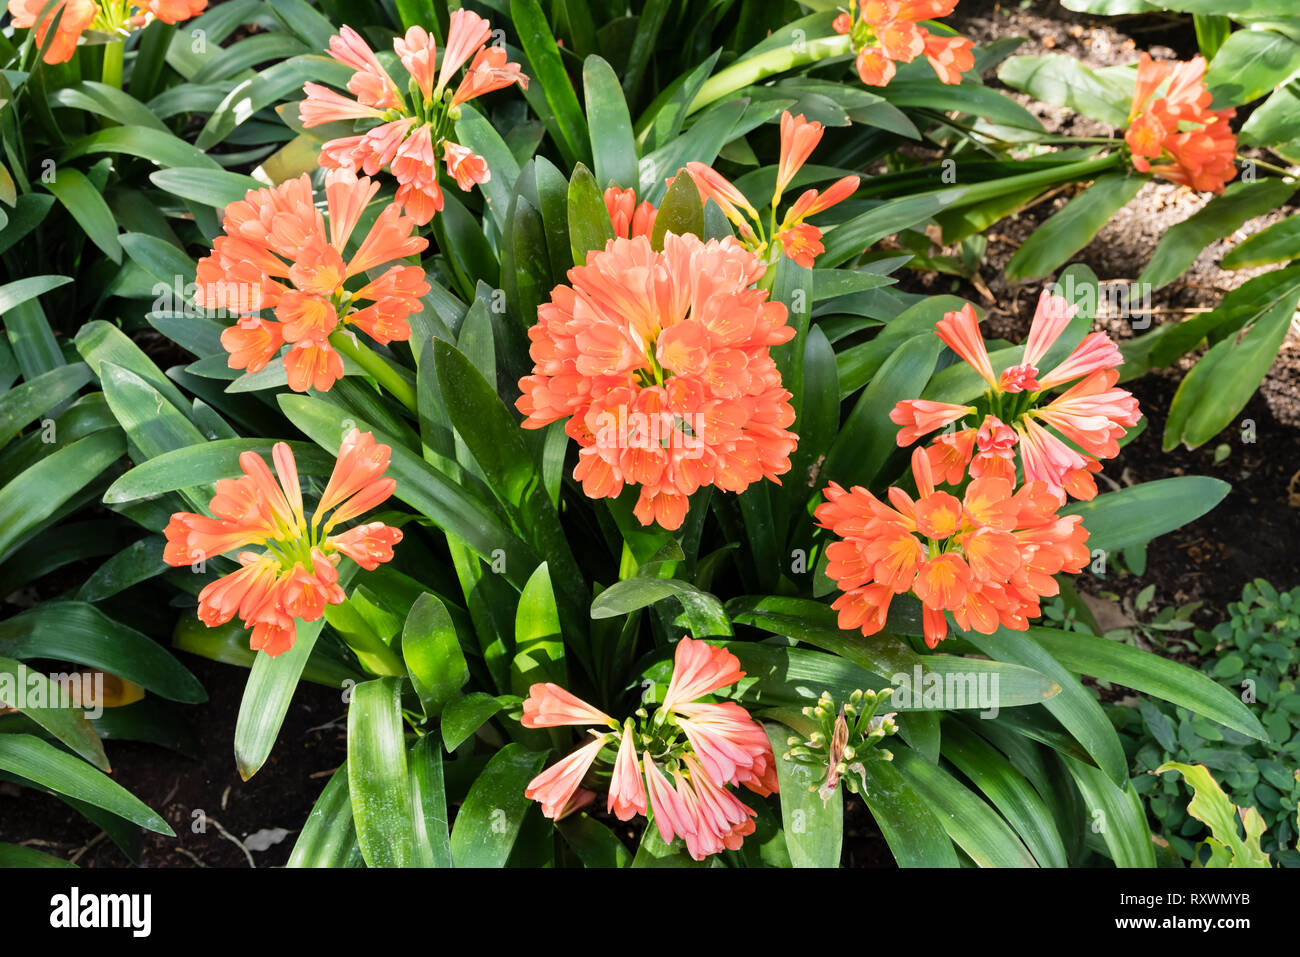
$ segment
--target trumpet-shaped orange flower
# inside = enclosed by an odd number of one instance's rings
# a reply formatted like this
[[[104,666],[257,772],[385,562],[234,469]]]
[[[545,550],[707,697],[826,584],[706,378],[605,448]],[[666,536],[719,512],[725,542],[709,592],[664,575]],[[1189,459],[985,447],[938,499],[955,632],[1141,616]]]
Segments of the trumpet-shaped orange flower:
[[[1120,438],[1141,419],[1137,402],[1129,392],[1116,388],[1122,356],[1117,345],[1104,332],[1089,333],[1063,360],[1044,373],[1038,367],[1078,311],[1065,298],[1043,291],[1019,362],[996,375],[971,306],[949,313],[936,325],[936,334],[987,382],[986,394],[972,406],[923,400],[903,400],[891,412],[891,421],[900,426],[897,444],[907,446],[926,434],[970,420],[970,424],[938,435],[928,449],[929,465],[944,482],[958,484],[967,468],[971,477],[1015,480],[1017,448],[1025,482],[1041,482],[1063,502],[1066,496],[1089,500],[1097,494],[1093,475],[1101,469],[1100,460],[1118,455]],[[1043,401],[1045,392],[1075,382],[1066,392]],[[1082,453],[1064,441],[1061,436],[1083,449]]]
[[[37,18],[49,0],[9,0],[8,9],[15,27],[24,28],[35,28],[35,41],[38,48],[44,44],[49,30],[57,14],[61,11],[55,31],[55,35],[43,57],[45,63],[54,64],[68,61],[73,56],[82,33],[91,26],[100,13],[98,5],[92,0],[69,0],[57,5],[37,24]]]
[[[805,190],[787,212],[769,239],[758,212],[740,191],[723,176],[703,163],[692,161],[685,166],[705,202],[712,200],[738,229],[742,243],[768,263],[781,254],[807,268],[812,268],[815,258],[824,251],[821,230],[806,221],[809,217],[819,214],[851,196],[861,182],[855,174],[843,177],[823,192],[815,189]],[[775,212],[783,195],[820,141],[824,132],[823,124],[783,111],[780,127],[780,149],[775,186],[771,206]]]
[[[910,63],[918,57],[924,57],[944,84],[959,84],[963,73],[974,68],[973,42],[966,38],[933,34],[918,22],[950,15],[959,0],[850,0],[848,11],[839,15],[832,23],[836,33],[849,34],[852,48],[856,54],[856,68],[862,83],[871,86],[887,86],[897,72],[896,63]]]
[[[327,391],[343,374],[343,361],[328,339],[338,329],[359,329],[381,344],[409,339],[410,328],[405,318],[421,308],[419,298],[430,289],[419,266],[393,264],[374,279],[352,281],[355,277],[426,249],[427,239],[411,235],[415,223],[394,204],[384,208],[348,260],[343,257],[361,216],[378,189],[378,183],[338,170],[326,176],[327,222],[315,205],[307,174],[276,187],[253,190],[224,210],[223,235],[215,240],[213,252],[198,263],[196,304],[241,317],[220,336],[231,367],[257,373],[288,343],[290,347],[282,359],[291,389]]]
[[[209,508],[212,514],[175,513],[165,529],[164,562],[174,566],[192,565],[236,551],[241,568],[206,585],[198,596],[198,618],[212,628],[238,617],[252,630],[250,646],[274,657],[294,646],[297,622],[319,620],[326,605],[342,603],[347,597],[338,582],[337,564],[344,555],[369,571],[390,560],[403,534],[397,529],[375,521],[338,532],[334,529],[385,501],[395,489],[395,480],[384,477],[391,449],[374,441],[373,435],[353,429],[344,439],[326,491],[309,520],[306,516],[295,458],[286,442],[273,445],[274,474],[261,457],[250,450],[240,455],[241,477],[218,480]],[[260,546],[264,551],[245,550]]]
[[[775,482],[788,468],[797,437],[786,430],[794,415],[769,348],[792,338],[785,307],[754,286],[765,270],[756,257],[731,239],[705,242],[692,235],[669,235],[657,253],[644,235],[615,239],[568,272],[569,285],[556,286],[529,332],[534,372],[521,380],[518,404],[526,428],[540,428],[567,417],[566,431],[581,447],[574,475],[590,498],[617,497],[627,484],[641,487],[635,513],[640,522],[676,530],[686,516],[689,496],[706,484],[737,493],[764,477]]]
[[[163,22],[169,24],[176,24],[197,16],[205,10],[207,5],[207,0],[147,0],[144,6],[147,12]]]
[[[1140,55],[1125,140],[1131,151],[1135,168],[1201,191],[1220,193],[1235,175],[1236,138],[1228,123],[1236,114],[1234,109],[1215,111],[1210,109],[1212,97],[1203,78],[1208,63],[1200,55],[1186,62],[1155,61],[1143,51]]]
[[[556,820],[571,807],[584,779],[607,745],[616,745],[608,791],[607,810],[625,822],[649,810],[665,843],[681,837],[696,861],[726,849],[737,849],[754,828],[753,813],[729,788],[743,786],[764,797],[779,790],[774,757],[766,732],[738,703],[699,700],[739,681],[744,675],[735,656],[723,649],[684,636],[677,646],[669,689],[653,715],[627,719],[622,725],[554,684],[534,684],[523,706],[525,727],[586,726],[593,740],[535,777],[525,789],[525,796],[541,802],[543,814]]]
[[[448,136],[464,102],[516,83],[526,88],[527,81],[518,64],[508,62],[505,48],[485,45],[492,35],[489,22],[471,11],[459,8],[451,13],[448,39],[439,64],[436,38],[417,25],[393,41],[394,50],[411,78],[410,99],[405,98],[363,38],[348,26],[329,41],[329,55],[355,71],[347,86],[354,100],[317,83],[305,83],[299,118],[309,128],[333,121],[376,121],[365,133],[333,139],[322,146],[321,164],[328,168],[346,169],[372,176],[387,166],[398,183],[396,198],[418,225],[426,225],[445,204],[439,180],[440,159],[447,174],[463,192],[491,179],[486,160]],[[450,85],[468,62],[468,68],[454,91]]]
[[[890,487],[885,503],[860,486],[847,490],[832,482],[815,514],[818,523],[838,536],[827,548],[827,573],[844,592],[834,603],[840,627],[871,635],[883,629],[893,595],[911,592],[922,602],[924,639],[932,649],[947,635],[947,611],[961,628],[990,634],[1000,626],[1023,631],[1040,612],[1039,597],[1054,595],[1058,589],[1053,574],[1080,571],[1088,561],[1087,534],[1079,516],[1057,516],[1058,499],[1043,482],[1029,482],[1013,493],[1013,483],[1005,478],[977,478],[969,483],[961,499],[936,487],[928,455],[919,448],[911,456],[918,497],[915,501],[900,488]]]

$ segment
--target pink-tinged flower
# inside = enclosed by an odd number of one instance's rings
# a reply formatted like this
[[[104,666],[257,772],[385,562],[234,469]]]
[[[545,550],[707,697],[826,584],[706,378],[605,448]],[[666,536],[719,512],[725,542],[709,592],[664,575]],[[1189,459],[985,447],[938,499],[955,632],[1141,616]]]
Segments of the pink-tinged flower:
[[[1068,327],[1078,309],[1064,298],[1044,291],[1040,298],[1020,362],[1007,368],[996,378],[972,308],[948,313],[935,327],[941,339],[979,373],[990,387],[975,405],[963,407],[924,400],[904,400],[891,413],[891,420],[903,427],[896,438],[901,447],[912,443],[926,433],[974,416],[981,423],[977,430],[968,423],[952,433],[938,436],[927,451],[928,465],[949,484],[959,483],[965,468],[973,478],[1000,478],[1014,483],[1018,448],[1026,481],[1040,482],[1063,502],[1066,496],[1093,498],[1097,489],[1091,475],[1100,470],[1098,459],[1116,456],[1120,437],[1141,418],[1136,401],[1127,391],[1114,388],[1123,358],[1118,346],[1103,332],[1089,333],[1062,362],[1044,374],[1038,366]],[[1042,393],[1082,379],[1067,392],[1043,403]],[[1038,423],[1046,423],[1087,452],[1084,456]]]
[[[825,491],[826,501],[814,511],[818,523],[838,536],[827,548],[827,575],[837,582],[843,593],[833,604],[841,629],[860,629],[865,636],[882,631],[893,595],[911,591],[923,603],[923,634],[932,648],[947,635],[946,611],[951,613],[962,628],[990,634],[1000,625],[1017,630],[1028,628],[1028,619],[1039,615],[1039,597],[1056,593],[1055,573],[1080,570],[1090,557],[1080,516],[1057,516],[1058,501],[1043,482],[1031,481],[1013,494],[1013,482],[1003,478],[975,478],[967,486],[961,499],[937,488],[926,451],[918,448],[912,454],[912,468],[919,497],[914,501],[900,487],[889,488],[887,505],[859,486],[847,491],[833,482]],[[990,435],[999,432],[1000,423],[989,426]]]
[[[696,829],[695,818],[682,796],[677,792],[647,752],[642,758],[648,788],[650,804],[654,815],[654,823],[664,843],[671,843],[678,835],[684,838],[695,834]]]
[[[909,445],[923,435],[945,427],[975,412],[975,407],[927,400],[903,400],[890,413],[890,420],[901,427],[897,439],[899,446]]]
[[[556,286],[529,332],[535,373],[521,380],[517,408],[525,415],[524,428],[539,428],[568,416],[566,431],[581,447],[574,475],[591,498],[617,497],[626,484],[641,486],[634,512],[639,522],[676,530],[685,518],[690,495],[706,484],[737,493],[762,478],[778,482],[798,438],[786,430],[794,415],[769,348],[792,338],[785,307],[754,286],[765,270],[756,257],[733,240],[703,242],[693,235],[667,235],[662,251],[655,251],[644,236],[615,239],[568,272],[569,285]]]
[[[530,729],[571,725],[590,727],[604,724],[618,729],[619,724],[610,717],[557,685],[548,682],[535,684],[530,687],[528,696],[523,703],[522,726]]]
[[[174,566],[192,565],[250,546],[266,546],[266,552],[238,551],[241,568],[206,585],[198,596],[198,618],[212,628],[239,616],[251,631],[250,646],[276,657],[294,645],[297,621],[318,621],[327,605],[343,603],[347,596],[338,582],[337,563],[346,554],[368,570],[392,558],[392,547],[402,539],[400,531],[375,521],[334,536],[334,527],[380,504],[394,492],[395,482],[370,466],[378,458],[386,469],[390,449],[374,442],[372,435],[352,430],[344,439],[327,490],[309,524],[306,518],[296,463],[290,447],[281,441],[273,446],[274,474],[261,457],[250,451],[240,454],[241,476],[218,480],[209,508],[213,517],[191,513],[174,513],[165,530],[164,562]],[[334,513],[321,525],[325,511]]]
[[[462,191],[469,191],[474,185],[489,182],[490,172],[485,159],[467,148],[448,141],[444,146],[444,154],[447,172],[452,176]]]
[[[459,9],[451,13],[447,40],[434,97],[439,97],[455,74],[491,37],[490,22],[466,9]]]
[[[961,310],[947,313],[936,325],[936,333],[940,339],[978,373],[990,386],[997,387],[988,353],[978,326],[978,319],[972,305],[966,304]]]
[[[344,373],[342,359],[328,339],[337,329],[358,328],[382,343],[410,338],[406,317],[421,308],[420,298],[429,288],[420,267],[394,264],[377,279],[347,288],[353,277],[424,250],[428,240],[410,234],[415,223],[394,206],[384,208],[349,261],[342,256],[365,208],[377,191],[378,183],[337,170],[326,177],[328,225],[315,205],[307,174],[273,188],[254,190],[226,208],[222,236],[215,240],[212,253],[198,262],[196,303],[202,307],[240,315],[235,325],[223,331],[221,338],[232,368],[258,372],[280,351],[283,342],[291,345],[282,359],[291,389],[327,391]],[[275,318],[259,315],[269,309]]]
[[[836,17],[832,25],[837,34],[849,34],[851,49],[857,53],[856,66],[859,76],[866,85],[886,86],[896,73],[896,62],[908,63],[923,55],[944,84],[960,84],[962,73],[974,68],[973,43],[968,38],[934,35],[917,22],[948,15],[955,8],[957,0],[849,0],[849,11]]]
[[[753,237],[756,233],[746,220],[746,216],[753,220],[758,221],[758,213],[744,195],[724,177],[705,164],[694,161],[686,164],[686,170],[691,177],[704,202],[713,200],[732,223],[740,229],[743,237]]]
[[[421,26],[413,26],[393,41],[394,49],[412,80],[411,99],[405,98],[359,35],[346,26],[329,43],[329,54],[355,71],[346,85],[354,100],[317,83],[305,83],[306,98],[300,103],[300,118],[307,128],[334,121],[375,121],[375,125],[365,132],[330,140],[321,147],[321,166],[374,176],[387,167],[397,181],[396,201],[418,226],[426,225],[443,207],[439,158],[462,191],[487,182],[491,175],[485,160],[447,136],[463,102],[515,83],[527,88],[518,64],[508,62],[504,48],[484,46],[492,32],[487,20],[463,8],[452,13],[448,39],[439,65],[436,39]],[[468,61],[470,67],[450,98],[445,91]]]
[[[525,797],[540,802],[544,816],[557,820],[566,812],[573,813],[569,805],[582,781],[606,743],[608,736],[593,733],[593,740],[532,779],[525,789]]]
[[[416,25],[409,28],[404,36],[393,40],[394,50],[426,100],[434,99],[436,48],[436,40],[422,27]]]
[[[628,821],[638,814],[645,815],[647,810],[646,791],[642,780],[639,759],[634,743],[631,722],[627,722],[611,775],[606,812],[613,813],[620,821]]]
[[[400,108],[404,102],[395,83],[380,63],[375,54],[356,31],[345,25],[338,35],[331,38],[328,44],[328,52],[332,58],[356,71],[346,86],[361,104],[381,109]]]
[[[622,238],[631,238],[642,236],[648,238],[652,235],[657,212],[656,208],[647,200],[637,204],[635,191],[631,189],[621,189],[615,186],[611,186],[604,190],[603,197],[606,207],[610,215],[615,237]]]
[[[682,838],[697,861],[726,849],[737,849],[753,829],[752,812],[727,788],[743,785],[763,797],[779,791],[774,757],[766,731],[738,703],[695,700],[735,683],[744,675],[734,654],[685,636],[678,644],[667,695],[651,717],[643,710],[620,725],[601,712],[553,684],[534,685],[524,703],[523,726],[531,728],[570,725],[604,725],[614,730],[600,732],[598,742],[577,752],[533,780],[525,795],[543,802],[543,812],[549,816],[568,801],[597,758],[603,744],[618,742],[609,781],[606,809],[624,822],[649,810],[664,842]]]
[[[91,26],[100,11],[94,0],[66,0],[49,11],[38,23],[37,19],[49,0],[9,0],[8,9],[16,28],[35,28],[35,43],[38,48],[45,43],[47,33],[57,14],[62,11],[54,37],[44,55],[44,62],[50,64],[66,62],[73,56],[82,33]]]
[[[682,704],[693,702],[704,696],[736,683],[745,675],[735,655],[725,649],[684,636],[678,643],[675,652],[673,672],[662,705],[664,709],[671,712]]]
[[[525,91],[528,85],[528,77],[522,74],[520,64],[509,62],[505,48],[492,46],[481,49],[475,56],[450,102],[450,107],[454,109],[465,102],[517,83]]]

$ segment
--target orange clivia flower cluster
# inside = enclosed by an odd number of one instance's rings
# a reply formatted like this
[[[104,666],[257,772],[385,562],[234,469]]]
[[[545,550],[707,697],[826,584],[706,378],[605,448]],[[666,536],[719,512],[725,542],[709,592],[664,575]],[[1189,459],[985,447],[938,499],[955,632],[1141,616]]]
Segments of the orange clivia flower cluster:
[[[1212,97],[1204,80],[1207,62],[1201,55],[1187,62],[1154,61],[1147,53],[1141,52],[1125,140],[1131,151],[1135,168],[1201,191],[1220,193],[1235,175],[1236,138],[1228,123],[1236,114],[1234,109],[1211,111]]]
[[[846,199],[857,189],[860,179],[855,175],[845,176],[823,192],[811,188],[801,194],[769,238],[757,210],[733,184],[706,164],[692,160],[686,167],[704,201],[713,200],[739,231],[741,241],[769,265],[780,253],[806,268],[812,268],[815,257],[824,251],[821,230],[805,221]],[[782,196],[820,141],[824,132],[823,124],[783,111],[780,125],[780,149],[775,189],[770,203],[775,223],[775,212]]]
[[[848,34],[856,57],[856,69],[863,83],[870,86],[887,86],[897,72],[896,63],[909,63],[923,55],[943,83],[960,84],[963,73],[974,68],[973,43],[964,37],[935,35],[918,22],[950,15],[959,0],[850,0],[848,12],[842,13],[833,21],[833,29],[840,34]]]
[[[375,442],[373,435],[353,429],[343,440],[335,467],[309,522],[306,517],[297,467],[291,448],[281,441],[272,446],[275,475],[259,455],[248,450],[240,455],[241,476],[219,480],[209,507],[213,517],[192,513],[174,513],[165,530],[164,561],[173,566],[193,565],[236,550],[241,568],[206,585],[198,596],[198,618],[209,627],[220,626],[238,616],[251,631],[251,647],[274,657],[290,649],[296,640],[296,621],[312,622],[323,616],[325,605],[342,603],[347,597],[338,582],[337,564],[344,555],[368,571],[393,558],[393,547],[402,540],[402,531],[379,522],[366,523],[335,533],[336,528],[384,502],[395,489],[395,480],[382,476],[389,464],[391,448]],[[260,545],[265,551],[243,550]]]
[[[328,339],[338,329],[359,329],[379,343],[407,340],[411,330],[405,318],[421,308],[420,297],[430,290],[421,267],[393,262],[426,249],[428,240],[411,234],[416,224],[393,203],[382,210],[349,259],[344,258],[347,244],[380,184],[342,170],[326,175],[328,224],[314,203],[311,182],[306,174],[273,188],[253,190],[224,210],[223,235],[215,240],[213,252],[198,263],[196,304],[240,318],[220,336],[231,368],[258,372],[289,343],[282,360],[291,389],[326,391],[344,374],[342,358]],[[350,279],[391,263],[377,278],[346,286]]]
[[[1077,574],[1089,560],[1088,534],[1078,515],[1058,516],[1059,501],[1043,482],[1029,482],[1013,492],[1013,482],[1001,477],[972,479],[961,498],[937,488],[925,450],[915,449],[911,461],[918,497],[915,501],[899,487],[888,488],[888,505],[860,486],[847,491],[831,482],[814,517],[840,539],[827,546],[827,573],[844,593],[834,603],[840,627],[871,635],[883,629],[893,596],[911,591],[922,603],[924,640],[931,649],[948,635],[947,611],[961,628],[991,635],[1000,625],[1014,630],[1027,630],[1029,619],[1040,614],[1039,598],[1059,591],[1053,575],[1063,571]]]
[[[328,168],[343,168],[373,176],[387,166],[398,183],[396,200],[419,225],[426,225],[445,204],[439,183],[439,160],[462,191],[489,181],[490,171],[484,158],[450,138],[451,128],[465,102],[516,83],[525,88],[528,83],[518,64],[509,62],[504,47],[486,45],[492,33],[489,21],[466,9],[453,10],[441,64],[437,64],[437,40],[420,26],[411,26],[403,37],[394,40],[393,47],[410,78],[406,97],[356,30],[345,27],[329,41],[329,56],[356,71],[346,85],[354,100],[317,83],[305,83],[306,98],[300,105],[300,119],[307,129],[334,121],[376,120],[378,124],[365,133],[338,138],[323,144],[320,163]],[[454,89],[451,84],[466,62],[468,69]]]
[[[611,768],[606,810],[622,821],[653,812],[653,822],[665,844],[680,837],[695,861],[727,849],[736,850],[755,829],[754,814],[729,788],[742,786],[763,797],[779,791],[774,755],[767,734],[742,706],[731,701],[713,702],[700,700],[740,680],[745,674],[734,655],[723,649],[684,636],[676,647],[673,672],[665,697],[653,715],[639,723],[630,718],[621,723],[553,683],[534,684],[523,704],[522,724],[528,729],[567,726],[595,728],[588,743],[537,776],[527,785],[525,796],[540,803],[545,816],[557,820],[593,802],[596,794],[581,784],[603,751]]]
[[[1015,482],[1017,451],[1025,482],[1042,482],[1063,504],[1067,494],[1077,499],[1091,499],[1098,493],[1093,475],[1101,469],[1100,460],[1118,455],[1118,440],[1142,418],[1135,397],[1116,386],[1122,357],[1118,346],[1104,332],[1089,333],[1061,362],[1043,374],[1038,365],[1063,333],[1078,310],[1063,297],[1043,291],[1019,362],[996,376],[972,307],[968,304],[959,311],[947,313],[936,326],[936,335],[980,375],[990,387],[973,406],[917,399],[900,401],[889,418],[901,428],[897,437],[898,446],[910,445],[923,435],[962,422],[962,427],[938,435],[926,451],[934,473],[949,484],[958,484],[967,470],[972,478],[1001,478]],[[1045,392],[1072,383],[1066,391],[1043,402]]]
[[[793,338],[784,304],[769,301],[767,291],[753,288],[766,269],[756,256],[733,239],[703,241],[692,235],[667,234],[662,251],[655,251],[643,231],[629,238],[616,238],[568,272],[569,285],[557,285],[528,331],[534,372],[520,380],[517,407],[525,416],[524,428],[536,429],[567,417],[566,433],[581,446],[574,475],[590,498],[619,497],[625,485],[641,486],[634,512],[640,523],[678,529],[687,514],[689,496],[705,485],[738,492],[764,477],[774,481],[789,468],[797,437],[786,430],[795,416],[769,348]],[[628,228],[644,229],[647,215],[632,213]]]
[[[9,0],[8,9],[15,27],[35,29],[35,40],[38,48],[44,44],[51,25],[55,26],[55,35],[43,57],[44,63],[55,64],[71,60],[81,36],[88,28],[119,36],[147,25],[156,19],[168,24],[175,24],[196,16],[206,8],[207,0],[140,0],[125,4],[119,1],[101,4],[91,0],[64,0],[56,5],[42,18],[40,13],[50,0]]]

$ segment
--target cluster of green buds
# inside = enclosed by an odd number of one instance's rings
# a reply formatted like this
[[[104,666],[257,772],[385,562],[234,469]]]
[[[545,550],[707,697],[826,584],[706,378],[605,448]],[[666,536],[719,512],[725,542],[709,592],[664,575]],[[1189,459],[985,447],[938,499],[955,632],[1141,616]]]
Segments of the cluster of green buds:
[[[785,760],[824,769],[820,784],[810,784],[809,790],[818,792],[824,800],[829,799],[843,777],[851,793],[858,794],[860,787],[865,790],[865,762],[875,760],[892,760],[892,752],[879,746],[881,739],[898,732],[893,713],[876,714],[893,694],[893,689],[886,688],[878,692],[855,690],[838,709],[830,692],[823,692],[816,705],[803,708],[801,713],[817,722],[818,728],[806,740],[795,735],[787,739],[788,751],[782,756]]]

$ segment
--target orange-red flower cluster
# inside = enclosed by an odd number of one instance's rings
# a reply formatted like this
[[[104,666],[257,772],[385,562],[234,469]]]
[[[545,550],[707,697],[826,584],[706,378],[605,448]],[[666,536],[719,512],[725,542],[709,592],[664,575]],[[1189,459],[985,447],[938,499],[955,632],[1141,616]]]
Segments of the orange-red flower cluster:
[[[810,217],[825,211],[852,195],[859,183],[859,177],[852,175],[841,178],[824,192],[808,188],[792,205],[772,236],[768,237],[759,214],[745,196],[729,181],[706,164],[692,160],[686,167],[704,201],[713,200],[739,231],[741,241],[769,265],[780,253],[807,268],[812,268],[815,257],[824,251],[821,230],[805,221]],[[774,213],[784,193],[820,141],[824,132],[823,124],[783,111],[780,127],[780,148],[776,182],[771,204]]]
[[[814,513],[819,523],[841,539],[827,546],[827,572],[844,593],[833,603],[841,627],[871,635],[883,629],[893,596],[911,591],[923,604],[923,636],[931,649],[947,636],[946,612],[951,612],[960,628],[990,634],[1000,626],[1023,631],[1040,612],[1039,597],[1057,594],[1058,586],[1052,576],[1062,571],[1078,573],[1089,560],[1088,533],[1078,516],[1058,516],[1059,502],[1043,482],[1029,482],[1013,493],[1013,482],[1003,478],[979,478],[970,482],[961,498],[936,488],[927,454],[918,448],[911,458],[918,496],[915,500],[899,487],[888,488],[888,505],[860,486],[847,491],[833,482],[825,492],[826,500]]]
[[[524,795],[539,802],[545,815],[556,820],[593,802],[596,794],[580,785],[603,751],[610,749],[605,760],[612,765],[606,809],[623,822],[652,811],[654,824],[666,844],[680,836],[695,861],[727,849],[738,849],[747,835],[755,832],[754,813],[729,788],[742,786],[763,797],[779,791],[774,757],[766,732],[738,703],[700,700],[745,677],[735,656],[723,649],[684,636],[676,648],[673,673],[663,703],[640,727],[631,717],[622,724],[553,683],[534,684],[523,706],[522,724],[528,728],[567,726],[592,727],[592,741],[533,778]]]
[[[963,37],[935,35],[918,22],[950,15],[959,0],[851,0],[848,12],[840,14],[832,23],[836,33],[849,34],[852,48],[856,53],[856,68],[863,83],[872,86],[886,86],[897,73],[896,62],[909,63],[923,55],[941,81],[948,84],[960,84],[961,74],[974,68],[973,42]]]
[[[328,54],[356,72],[346,85],[354,100],[317,83],[305,83],[306,99],[300,104],[300,120],[308,128],[335,121],[379,120],[368,132],[334,139],[323,145],[320,162],[326,168],[343,168],[373,176],[387,166],[399,184],[395,198],[419,225],[426,225],[444,205],[439,179],[439,159],[461,191],[489,181],[490,173],[485,159],[449,137],[451,125],[459,115],[460,104],[515,83],[528,85],[519,65],[508,61],[504,47],[486,45],[492,34],[488,20],[462,8],[451,13],[447,42],[438,69],[435,37],[417,25],[392,44],[410,79],[408,100],[359,34],[348,26],[329,41]],[[450,85],[466,62],[468,69],[454,90]]]
[[[617,497],[627,483],[641,487],[634,513],[642,523],[677,529],[687,513],[689,496],[707,484],[738,493],[763,477],[776,481],[788,468],[797,437],[786,430],[795,416],[769,348],[793,338],[785,307],[754,286],[765,271],[761,261],[733,239],[703,241],[692,235],[667,234],[662,252],[654,250],[644,233],[615,239],[568,272],[569,285],[557,285],[529,331],[534,372],[521,380],[518,403],[526,428],[540,428],[567,417],[566,431],[581,447],[574,475],[590,498]]]
[[[253,190],[224,210],[223,235],[215,240],[213,252],[198,263],[196,304],[240,317],[220,336],[231,368],[258,372],[288,343],[290,347],[282,359],[291,389],[327,391],[343,374],[343,360],[328,339],[336,329],[359,329],[381,344],[409,339],[410,328],[405,318],[421,308],[420,297],[430,290],[421,267],[394,263],[376,278],[349,290],[346,285],[350,279],[426,249],[427,239],[412,235],[415,224],[395,203],[384,208],[349,259],[343,258],[349,241],[379,184],[342,170],[326,175],[328,224],[314,204],[310,180],[306,174],[275,187]],[[260,315],[270,309],[272,319]]]
[[[306,517],[295,459],[288,445],[280,441],[273,446],[274,476],[262,457],[251,451],[240,454],[241,477],[219,480],[209,507],[213,517],[192,513],[174,513],[165,531],[164,561],[173,566],[195,565],[236,549],[241,568],[206,585],[199,594],[198,618],[212,628],[238,617],[252,630],[250,646],[274,657],[294,646],[297,621],[313,622],[323,616],[325,605],[342,603],[347,597],[338,582],[338,562],[345,555],[368,571],[393,558],[393,547],[403,539],[400,530],[378,522],[365,523],[335,534],[334,529],[384,502],[395,490],[395,480],[383,476],[390,460],[391,448],[375,442],[372,435],[353,429],[343,440],[335,467],[309,522]],[[245,551],[251,546],[262,546],[265,551]]]
[[[930,466],[942,481],[958,484],[968,468],[972,478],[998,477],[1015,482],[1017,449],[1025,482],[1041,482],[1063,503],[1067,494],[1078,499],[1091,499],[1098,493],[1093,475],[1101,469],[1100,460],[1118,455],[1118,440],[1142,418],[1135,397],[1116,386],[1122,356],[1116,344],[1104,332],[1089,333],[1066,358],[1044,375],[1037,367],[1078,310],[1062,297],[1045,291],[1040,298],[1020,362],[995,375],[973,308],[968,304],[959,311],[947,313],[936,326],[936,334],[984,379],[989,388],[973,406],[925,400],[904,400],[891,413],[891,420],[901,427],[896,440],[902,447],[933,431],[967,420],[969,424],[937,436],[927,450]],[[1046,391],[1075,382],[1063,393],[1039,404]]]
[[[1211,110],[1212,97],[1204,80],[1207,62],[1199,55],[1187,62],[1154,61],[1147,53],[1141,52],[1125,140],[1132,153],[1135,168],[1202,191],[1222,193],[1226,183],[1235,176],[1236,138],[1228,123],[1235,115],[1235,109]]]
[[[38,48],[44,44],[49,30],[60,10],[54,36],[43,58],[45,63],[56,64],[71,60],[83,32],[91,28],[118,35],[129,29],[144,27],[155,18],[171,25],[195,17],[207,7],[207,0],[133,0],[129,3],[114,2],[103,7],[94,0],[65,0],[55,5],[43,18],[40,13],[50,0],[9,0],[8,8],[14,27],[35,29],[35,41]]]

